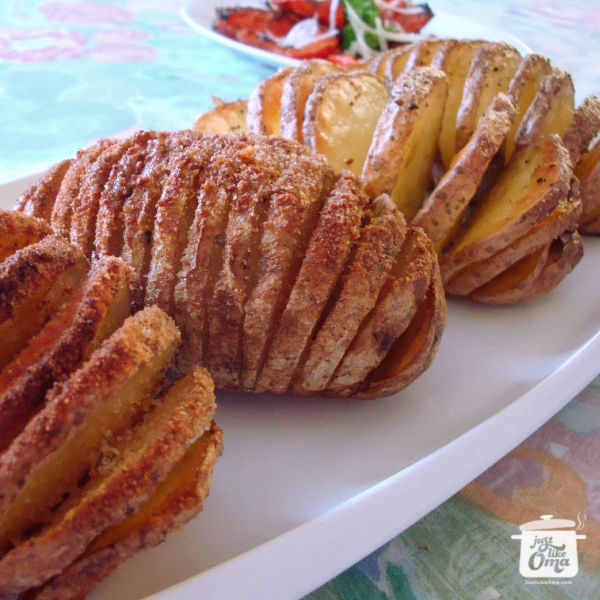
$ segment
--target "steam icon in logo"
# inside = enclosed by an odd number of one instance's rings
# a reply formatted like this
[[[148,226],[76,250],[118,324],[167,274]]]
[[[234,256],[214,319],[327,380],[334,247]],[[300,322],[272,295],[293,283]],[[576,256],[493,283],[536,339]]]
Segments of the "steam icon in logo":
[[[577,539],[586,539],[586,535],[577,534],[576,530],[565,530],[576,526],[575,522],[567,519],[552,519],[553,515],[541,515],[540,520],[531,521],[520,525],[521,534],[511,535],[512,539],[521,539],[519,572],[522,576],[532,578],[567,578],[574,577],[578,571]],[[578,518],[580,526],[576,529],[581,529],[583,525],[582,521]]]

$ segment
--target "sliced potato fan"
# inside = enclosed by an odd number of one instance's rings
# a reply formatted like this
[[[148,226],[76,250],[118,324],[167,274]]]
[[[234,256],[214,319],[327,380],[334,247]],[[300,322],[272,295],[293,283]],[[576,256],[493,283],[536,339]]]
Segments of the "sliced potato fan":
[[[129,318],[131,269],[119,257],[100,257],[89,270],[85,257],[58,237],[48,233],[38,220],[17,213],[13,218],[0,212],[0,226],[6,225],[13,251],[0,265],[3,280],[1,305],[17,337],[26,345],[21,352],[13,342],[4,349],[8,363],[0,372],[0,556],[0,596],[7,597],[27,591],[32,597],[57,597],[61,574],[66,574],[70,591],[62,590],[60,598],[84,593],[135,551],[160,543],[168,532],[198,514],[207,495],[212,468],[222,448],[219,428],[211,423],[215,408],[210,375],[199,367],[166,389],[163,375],[172,364],[181,336],[172,319],[157,307],[150,307]],[[98,549],[111,550],[110,561],[96,559]],[[75,569],[79,576],[74,580],[68,577]]]
[[[321,78],[315,85],[306,103],[303,127],[304,143],[327,158],[332,168],[337,172],[346,169],[360,176],[368,152],[376,125],[389,99],[390,95],[385,85],[375,76],[367,72],[344,72],[330,74]]]
[[[281,107],[283,88],[284,84],[292,71],[292,67],[282,67],[275,74],[263,80],[255,87],[248,100],[247,111],[247,124],[248,130],[258,134],[270,134],[279,135],[281,132]]]
[[[370,311],[381,301],[378,290],[403,276],[404,266],[391,268],[407,229],[402,215],[383,197],[366,210],[370,200],[357,177],[347,170],[337,175],[324,158],[302,144],[274,136],[258,136],[252,133],[215,135],[190,130],[182,132],[145,132],[118,143],[128,149],[114,165],[100,194],[95,222],[94,260],[103,255],[119,255],[133,268],[131,292],[134,306],[155,303],[172,315],[184,336],[177,360],[182,369],[201,362],[210,370],[219,388],[348,396],[385,355],[404,325],[410,326],[408,317],[387,334],[389,345],[381,346],[353,377],[345,375],[337,390],[327,387]],[[384,85],[364,69],[356,82],[336,74],[327,76],[319,105],[343,98],[347,109],[370,114],[372,128],[378,111],[362,102],[377,89],[383,105],[389,95]],[[80,200],[87,203],[87,176],[81,175],[71,210],[76,215]],[[318,80],[313,64],[308,71],[291,69],[288,81],[300,73]],[[88,173],[100,173],[90,155],[82,152]],[[414,300],[408,293],[405,298],[415,305],[406,314],[414,314],[424,299]],[[443,75],[434,72],[432,87],[443,81]],[[329,341],[336,341],[336,351],[328,357]],[[361,395],[370,395],[368,386],[361,387]],[[318,382],[303,383],[303,375]],[[424,79],[431,72],[422,67]],[[312,90],[304,80],[304,91]],[[411,377],[399,379],[405,385]],[[114,144],[104,149],[112,153]]]

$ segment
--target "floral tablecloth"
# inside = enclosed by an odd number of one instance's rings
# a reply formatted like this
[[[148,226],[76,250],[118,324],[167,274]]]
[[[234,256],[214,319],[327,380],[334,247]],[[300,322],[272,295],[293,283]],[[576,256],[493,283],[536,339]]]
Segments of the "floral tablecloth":
[[[0,3],[0,182],[39,170],[99,137],[140,128],[172,129],[188,127],[199,113],[211,107],[211,95],[229,100],[247,96],[257,81],[271,73],[272,68],[233,53],[194,33],[179,17],[178,5],[157,0],[89,1],[12,0]],[[306,600],[467,599],[477,600],[571,598],[600,599],[600,379],[596,380],[529,439],[456,495],[376,552],[308,596]],[[480,2],[461,0],[432,2],[432,8],[459,14],[504,29],[573,74],[579,102],[586,94],[600,92],[600,5],[597,1],[519,0]],[[537,519],[542,512],[577,519],[588,539],[579,548],[580,573],[558,586],[555,579],[536,586],[519,574],[519,543],[510,539],[521,523]]]

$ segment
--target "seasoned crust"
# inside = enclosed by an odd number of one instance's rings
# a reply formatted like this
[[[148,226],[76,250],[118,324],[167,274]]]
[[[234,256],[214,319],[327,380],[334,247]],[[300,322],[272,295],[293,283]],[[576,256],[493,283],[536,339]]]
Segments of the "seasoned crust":
[[[90,432],[86,424],[96,418],[107,431],[119,425],[126,427],[158,383],[172,360],[180,340],[180,335],[172,319],[157,307],[150,307],[127,319],[119,329],[105,341],[69,379],[53,387],[47,395],[44,408],[31,419],[20,434],[0,457],[0,549],[4,546],[7,539],[19,538],[24,527],[30,526],[32,518],[43,518],[44,508],[52,505],[61,497],[64,490],[40,488],[43,483],[42,473],[56,472],[56,452],[60,450],[61,462],[58,467],[64,472],[69,461],[77,482],[90,466],[85,462],[93,459],[93,455],[105,434],[99,430]],[[17,507],[15,498],[32,498],[25,505]],[[78,449],[69,453],[69,444]],[[40,506],[33,512],[34,501]],[[16,514],[22,515],[18,522]]]
[[[41,584],[73,562],[98,535],[108,527],[118,524],[148,501],[159,485],[182,457],[188,447],[210,427],[215,407],[211,378],[205,370],[198,368],[174,384],[157,403],[153,411],[148,412],[142,422],[128,434],[114,441],[110,457],[103,461],[79,495],[66,502],[57,512],[54,521],[39,534],[28,539],[7,553],[0,561],[0,592],[6,594],[16,593]]]
[[[66,159],[54,165],[46,171],[37,183],[33,185],[20,196],[16,204],[16,210],[20,211],[27,216],[36,217],[44,220],[50,222],[55,201],[65,175],[74,160]]]
[[[84,256],[73,248],[59,236],[49,235],[35,243],[20,249],[0,264],[0,338],[3,342],[0,346],[0,368],[9,362],[15,354],[21,351],[28,341],[48,320],[62,304],[86,273],[88,264]]]
[[[14,358],[0,373],[0,429],[3,433],[0,443],[1,452],[23,428],[33,413],[42,405],[46,391],[56,382],[66,379],[82,361],[86,359],[102,340],[113,332],[122,322],[129,313],[129,282],[132,271],[119,259],[105,256],[93,266],[86,280],[19,355]]]
[[[254,286],[246,302],[242,341],[242,387],[246,390],[253,390],[268,349],[268,345],[275,331],[275,327],[284,309],[308,245],[309,239],[325,199],[334,185],[334,176],[324,160],[307,151],[302,153],[286,167],[272,192],[267,216],[264,223]]]
[[[362,223],[369,199],[362,191],[356,178],[342,172],[326,201],[312,235],[304,258],[286,307],[282,315],[269,350],[267,359],[260,373],[256,386],[257,391],[266,390],[281,392],[288,390],[292,378],[311,335],[316,329],[327,302],[349,258],[351,249],[359,237]]]
[[[353,395],[360,398],[375,398],[391,394],[402,389],[426,370],[431,364],[441,341],[446,319],[446,303],[441,276],[437,263],[435,263],[430,286],[425,298],[405,332],[396,340],[379,366],[370,373],[366,380],[360,383],[358,389]]]
[[[371,206],[370,220],[362,229],[360,237],[346,269],[340,280],[339,290],[335,291],[329,308],[307,351],[305,362],[300,367],[297,378],[293,383],[293,389],[299,393],[313,393],[325,389],[367,314],[374,307],[380,292],[403,242],[406,232],[405,222],[400,213],[387,196],[380,196]]]
[[[358,332],[344,356],[327,387],[328,392],[338,392],[349,393],[379,365],[395,342],[409,326],[424,299],[431,283],[436,262],[436,255],[431,241],[421,228],[409,227],[404,242],[374,307],[362,323]]]
[[[81,184],[91,166],[105,149],[114,143],[111,139],[103,139],[87,148],[83,149],[79,151],[76,157],[68,167],[65,172],[55,199],[50,218],[52,226],[55,232],[66,239],[69,238],[71,219],[74,202],[78,195]]]
[[[17,251],[27,246],[40,240],[47,235],[51,234],[52,230],[49,224],[44,220],[40,218],[30,217],[17,211],[0,210],[0,262]]]
[[[196,516],[202,509],[204,501],[208,495],[211,476],[216,461],[222,452],[222,433],[213,421],[210,429],[190,447],[148,501],[135,513],[120,524],[106,530],[70,565],[31,596],[31,600],[72,600],[83,599],[100,581],[106,577],[121,563],[139,551],[155,546],[162,542],[169,533],[177,529]]]

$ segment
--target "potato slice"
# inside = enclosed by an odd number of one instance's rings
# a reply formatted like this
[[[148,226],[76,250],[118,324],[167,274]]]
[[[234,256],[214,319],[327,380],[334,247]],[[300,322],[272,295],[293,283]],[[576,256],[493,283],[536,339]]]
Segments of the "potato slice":
[[[354,243],[359,239],[362,220],[370,199],[362,192],[356,178],[342,174],[327,199],[311,237],[306,253],[287,304],[279,322],[266,360],[256,384],[256,391],[268,390],[282,393],[288,390],[294,373],[313,332],[317,325],[336,284],[347,262]]]
[[[155,304],[159,306],[169,314],[173,314],[173,294],[182,254],[187,241],[187,234],[197,208],[199,183],[205,175],[204,171],[210,162],[212,151],[208,143],[191,146],[185,153],[171,160],[171,172],[164,184],[161,194],[156,203],[150,262],[146,278],[146,286],[144,302],[147,306]]]
[[[425,67],[430,66],[434,58],[440,50],[447,53],[450,48],[447,39],[430,37],[422,40],[411,45],[412,47],[407,59],[404,70],[408,71],[415,67]],[[438,57],[438,59],[443,61],[443,57]]]
[[[414,47],[411,43],[392,50],[387,60],[384,60],[377,70],[378,75],[382,68],[384,69],[383,74],[384,79],[387,86],[390,91],[393,89],[399,76],[405,72],[407,62]]]
[[[39,333],[31,339],[27,347],[0,372],[0,429],[3,433],[0,443],[1,452],[23,428],[31,416],[43,404],[45,393],[55,382],[66,379],[77,366],[91,354],[101,342],[118,328],[130,312],[129,285],[131,270],[122,260],[112,257],[103,257],[96,262],[84,283],[72,295]]]
[[[515,304],[525,299],[523,296],[524,290],[529,290],[542,271],[547,261],[550,243],[535,250],[530,254],[520,259],[499,275],[470,294],[473,299],[490,304]]]
[[[53,204],[51,216],[51,223],[54,231],[66,239],[69,239],[71,221],[71,217],[75,199],[78,195],[81,184],[89,169],[97,159],[103,151],[113,144],[113,141],[109,139],[103,139],[89,147],[79,151],[76,157],[68,167],[65,173]]]
[[[359,382],[365,380],[370,372],[379,365],[393,344],[406,330],[424,299],[431,282],[436,256],[432,243],[421,229],[409,228],[405,240],[374,307],[362,324],[357,334],[338,367],[328,387],[328,391],[348,393]]]
[[[533,54],[528,54],[523,58],[512,79],[508,88],[507,94],[516,105],[517,109],[516,116],[506,141],[504,154],[505,156],[505,163],[508,163],[515,150],[515,136],[525,114],[538,91],[544,77],[551,73],[552,68],[549,60],[541,55]]]
[[[242,340],[242,385],[244,390],[253,390],[259,373],[266,358],[269,345],[275,332],[275,327],[286,305],[321,209],[335,182],[334,175],[324,159],[320,160],[312,153],[301,155],[286,168],[271,195],[271,201],[262,231],[255,282],[246,303]]]
[[[513,77],[521,61],[521,57],[517,50],[508,44],[495,42],[483,44],[473,56],[465,82],[461,102],[456,115],[456,143],[455,150],[458,151],[465,146],[475,130],[478,120],[484,113],[497,93],[506,92]]]
[[[94,241],[96,229],[96,220],[98,215],[101,195],[113,169],[117,169],[120,161],[124,155],[133,152],[135,148],[145,144],[151,135],[147,132],[139,132],[133,136],[112,144],[101,153],[82,178],[77,196],[77,200],[73,205],[70,225],[69,238],[72,244],[79,249],[89,258],[94,247]]]
[[[19,212],[4,210],[0,210],[0,262],[17,251],[31,244],[39,241],[46,236],[53,232],[48,222],[40,218],[30,217]]]
[[[240,347],[245,315],[245,305],[252,283],[257,275],[261,237],[273,193],[277,193],[279,180],[286,163],[295,159],[294,145],[288,141],[279,139],[267,145],[252,144],[249,140],[234,153],[230,153],[230,164],[234,175],[231,201],[223,240],[222,259],[217,277],[209,290],[207,301],[206,356],[203,364],[209,369],[217,387],[223,389],[240,389],[241,363]]]
[[[386,70],[388,61],[401,54],[406,54],[406,59],[408,58],[408,54],[412,49],[412,45],[403,45],[396,48],[379,53],[371,59],[369,61],[367,68],[368,71],[376,75],[381,80],[387,83],[386,78]]]
[[[521,148],[532,144],[544,136],[554,133],[562,137],[566,132],[574,116],[574,89],[571,77],[568,73],[560,69],[554,68],[550,74],[544,77],[536,94],[525,114],[515,136],[515,147]]]
[[[154,410],[148,412],[142,422],[120,437],[109,439],[112,445],[106,448],[97,462],[93,464],[88,483],[81,487],[55,512],[52,522],[39,533],[8,552],[0,561],[0,594],[18,593],[28,588],[40,585],[72,563],[98,535],[108,528],[122,522],[151,498],[158,486],[181,459],[189,446],[210,428],[215,406],[210,375],[203,369],[198,368],[187,376],[178,381],[156,401]],[[90,423],[87,428],[89,432],[96,434],[98,423]]]
[[[474,40],[449,40],[446,44],[439,48],[431,63],[432,67],[439,69],[447,75],[448,95],[443,114],[439,138],[439,150],[443,164],[448,168],[457,151],[456,146],[456,117],[462,98],[464,85],[473,56],[485,42]]]
[[[328,60],[314,59],[305,61],[293,69],[283,83],[280,112],[281,116],[280,131],[282,136],[303,143],[303,126],[306,101],[311,93],[316,82],[324,75],[341,70]]]
[[[448,281],[456,272],[474,262],[485,259],[501,250],[539,224],[569,193],[572,170],[568,154],[557,135],[544,137],[535,144],[516,152],[496,183],[480,201],[477,207],[453,242],[444,249],[439,258],[444,281]]]
[[[360,176],[376,125],[389,99],[390,95],[385,85],[374,75],[365,71],[351,71],[325,75],[316,83],[306,103],[303,130],[304,143],[317,152],[324,155],[336,173],[346,169]]]
[[[54,314],[84,277],[88,267],[87,259],[58,236],[48,235],[38,242],[19,250],[0,264],[0,338],[3,342],[0,346],[0,368],[4,367],[28,342]]]
[[[107,339],[68,380],[48,393],[44,408],[36,414],[0,458],[0,549],[5,548],[9,541],[16,545],[23,540],[32,526],[51,522],[55,519],[54,507],[66,497],[77,495],[79,482],[98,461],[102,448],[129,430],[140,412],[149,408],[151,397],[173,358],[180,340],[179,332],[170,318],[157,307],[150,307],[127,319],[121,327]]]
[[[582,103],[575,111],[573,118],[566,131],[563,137],[563,143],[569,152],[573,166],[577,164],[582,156],[586,153],[590,144],[600,133],[600,99],[591,95],[586,97]]]
[[[580,230],[585,233],[600,233],[599,221],[600,217],[600,138],[598,138],[583,156],[575,168],[575,175],[580,181],[580,191],[583,205],[583,209],[580,221]]]
[[[156,490],[150,499],[135,513],[119,524],[105,530],[75,561],[36,592],[34,600],[55,600],[59,598],[83,598],[103,579],[109,575],[116,567],[137,552],[157,545],[163,541],[170,532],[176,530],[199,513],[208,494],[213,468],[222,451],[222,435],[220,429],[213,423],[210,429],[194,442]]]
[[[460,295],[467,295],[483,285],[507,269],[516,262],[543,246],[547,246],[566,231],[573,231],[577,226],[581,213],[582,205],[577,181],[573,180],[570,192],[568,197],[560,200],[556,208],[536,226],[502,250],[486,259],[473,263],[458,273],[445,283],[445,290],[447,294]]]
[[[435,244],[436,251],[440,251],[456,231],[467,208],[474,197],[493,158],[501,148],[515,116],[515,106],[507,96],[500,93],[495,98],[478,123],[476,130],[467,144],[454,158],[449,168],[413,219],[410,224],[422,227]]]
[[[579,234],[575,232],[565,234],[551,244],[549,248],[542,249],[527,257],[486,285],[472,293],[471,297],[477,301],[492,304],[514,304],[534,299],[550,292],[570,272],[583,256],[583,246]],[[540,252],[547,255],[541,267],[535,260]]]
[[[247,111],[247,124],[248,130],[258,134],[271,135],[279,135],[281,132],[281,106],[283,87],[289,76],[292,71],[292,67],[282,67],[273,75],[263,80],[254,88],[248,100]]]
[[[423,202],[426,190],[431,180],[431,171],[434,160],[447,91],[446,77],[440,70],[424,67],[418,67],[399,77],[391,93],[391,97],[377,124],[365,163],[362,175],[367,191],[373,198],[382,193],[389,193],[392,199],[408,220],[412,218]]]
[[[215,108],[200,115],[191,128],[196,131],[212,134],[216,134],[248,131],[247,122],[247,106],[248,104],[246,100],[238,100],[226,103],[219,99],[213,98],[215,104]]]
[[[446,303],[439,268],[434,264],[433,276],[426,297],[419,307],[408,328],[392,345],[383,361],[369,375],[353,395],[364,398],[373,398],[391,394],[400,390],[411,382],[428,368],[433,360],[439,346],[446,319]]]
[[[52,212],[56,198],[64,177],[66,173],[73,161],[72,159],[67,159],[56,164],[46,171],[40,180],[33,185],[21,195],[17,201],[16,209],[28,216],[40,218],[50,222]]]
[[[329,302],[329,307],[306,352],[305,362],[300,367],[297,379],[293,383],[293,389],[299,393],[317,392],[326,388],[337,367],[357,333],[361,324],[375,305],[381,289],[387,279],[404,239],[406,232],[405,220],[387,196],[381,196],[373,203],[370,222],[362,228],[361,235],[343,275]]]

